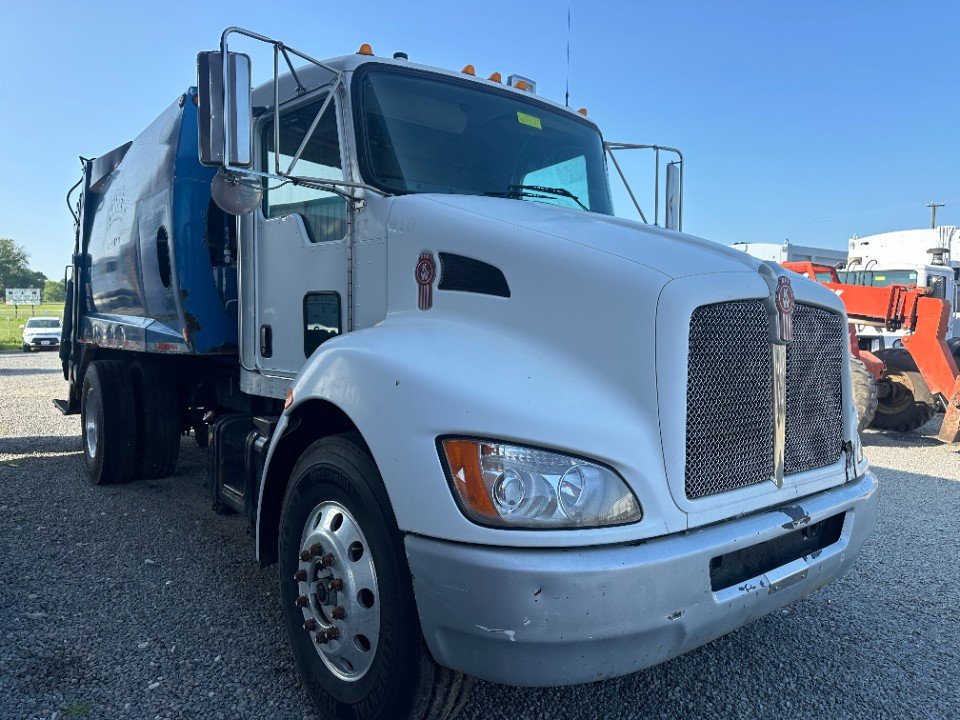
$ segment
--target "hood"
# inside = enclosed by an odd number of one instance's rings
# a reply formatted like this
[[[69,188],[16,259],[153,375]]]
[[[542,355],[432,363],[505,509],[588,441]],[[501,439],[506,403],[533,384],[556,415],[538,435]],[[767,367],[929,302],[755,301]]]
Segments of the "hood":
[[[467,195],[428,194],[417,196],[449,207],[566,240],[640,264],[674,278],[707,273],[757,271],[762,263],[746,253],[702,238],[616,217],[547,205],[540,203]]]

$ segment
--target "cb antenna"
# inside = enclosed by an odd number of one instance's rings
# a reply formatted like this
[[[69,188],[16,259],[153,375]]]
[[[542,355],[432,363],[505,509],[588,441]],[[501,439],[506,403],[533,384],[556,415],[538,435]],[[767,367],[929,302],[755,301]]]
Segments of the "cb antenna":
[[[568,0],[567,25],[566,63],[566,79],[565,102],[565,106],[569,108],[569,85],[570,63],[570,47],[571,25],[571,15],[570,2]]]

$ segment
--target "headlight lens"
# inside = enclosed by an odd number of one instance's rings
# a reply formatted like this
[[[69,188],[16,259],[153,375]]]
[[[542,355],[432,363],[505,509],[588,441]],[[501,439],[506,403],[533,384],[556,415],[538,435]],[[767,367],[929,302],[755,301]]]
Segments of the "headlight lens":
[[[443,440],[441,444],[449,479],[461,507],[469,518],[482,524],[501,527],[542,528],[598,527],[633,523],[642,519],[642,508],[633,493],[613,470],[583,459],[537,449],[502,443],[457,438]]]

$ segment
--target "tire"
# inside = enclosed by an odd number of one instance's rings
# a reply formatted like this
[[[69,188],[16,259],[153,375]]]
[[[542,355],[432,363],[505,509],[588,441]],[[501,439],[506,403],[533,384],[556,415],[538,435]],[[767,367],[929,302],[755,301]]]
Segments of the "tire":
[[[130,375],[134,393],[136,412],[136,453],[134,466],[136,477],[147,479],[159,479],[173,474],[179,459],[181,424],[176,384],[169,373],[164,373],[154,360],[142,359],[133,364]]]
[[[322,718],[331,720],[349,717],[358,720],[446,720],[456,717],[467,698],[473,679],[435,664],[423,640],[403,544],[381,476],[357,435],[337,435],[314,442],[303,452],[292,473],[283,504],[279,533],[280,597],[295,660],[305,685]],[[317,636],[335,627],[343,636],[318,645]],[[342,620],[324,606],[339,604],[346,610]],[[322,546],[319,556],[311,553],[312,542]],[[317,622],[316,629],[305,628],[305,620]],[[330,583],[339,577],[341,589]],[[363,554],[354,556],[358,542]],[[327,559],[333,560],[328,569],[322,563]],[[307,577],[294,577],[301,569]],[[308,559],[301,560],[305,547]]]
[[[22,346],[22,351],[24,352],[28,352],[30,351],[30,347],[28,345],[24,344]]]
[[[878,404],[878,389],[876,383],[863,362],[857,358],[851,358],[851,368],[853,399],[858,411],[858,432],[862,433],[864,429],[870,425],[876,413]]]
[[[876,352],[877,357],[885,363],[883,381],[889,384],[891,392],[879,400],[876,413],[871,424],[875,428],[905,432],[916,430],[929,421],[937,411],[936,403],[916,365],[908,351],[901,349],[887,349]]]
[[[81,423],[84,457],[92,485],[101,485],[125,483],[133,479],[136,435],[133,395],[126,369],[121,363],[114,361],[93,361],[88,367],[84,376],[81,399]]]

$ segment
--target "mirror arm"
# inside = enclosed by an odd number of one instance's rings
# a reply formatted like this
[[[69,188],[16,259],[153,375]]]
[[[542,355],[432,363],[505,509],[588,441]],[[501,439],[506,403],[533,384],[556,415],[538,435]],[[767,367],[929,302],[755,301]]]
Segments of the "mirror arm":
[[[285,175],[290,175],[294,167],[299,160],[309,141],[312,137],[323,115],[332,101],[341,84],[339,77],[315,116],[302,141],[291,161],[286,171]],[[275,156],[279,159],[279,145],[275,145]],[[279,126],[275,125],[275,128]]]
[[[296,93],[299,96],[306,92],[306,88],[301,82],[299,77],[293,65],[286,48],[281,41],[278,45],[291,74],[297,86]]]
[[[629,183],[614,154],[613,149],[609,144],[605,143],[605,148],[615,167],[635,207],[644,223],[649,224],[635,196]]]

